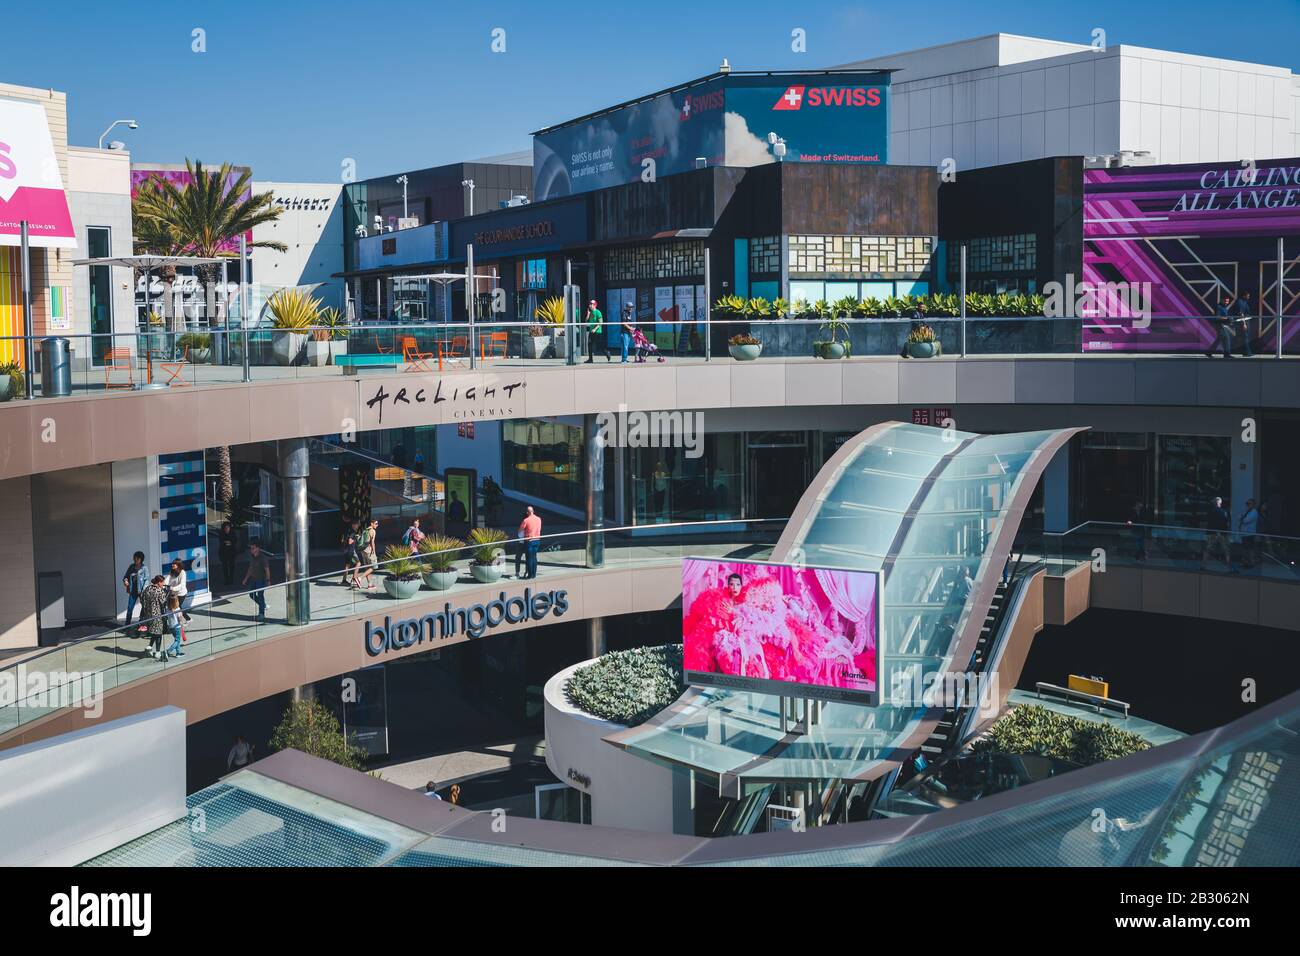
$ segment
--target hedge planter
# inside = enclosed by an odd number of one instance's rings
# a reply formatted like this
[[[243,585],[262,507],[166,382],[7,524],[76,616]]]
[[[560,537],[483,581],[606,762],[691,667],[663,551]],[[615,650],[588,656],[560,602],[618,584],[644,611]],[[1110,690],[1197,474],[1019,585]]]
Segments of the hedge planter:
[[[814,343],[814,348],[816,357],[829,360],[836,360],[844,358],[846,354],[846,348],[844,343],[837,341],[823,342]]]
[[[383,578],[384,589],[390,597],[399,600],[405,600],[415,597],[419,591],[422,583],[420,579],[410,580],[401,580],[390,578]]]
[[[493,584],[500,580],[503,572],[503,565],[498,563],[488,565],[478,564],[471,564],[470,568],[472,575],[477,582],[484,584]]]
[[[439,591],[450,590],[456,583],[460,574],[455,570],[440,572],[429,571],[423,574],[423,583],[432,590]]]
[[[728,345],[730,355],[737,361],[752,361],[757,359],[761,355],[762,349],[762,344],[753,344],[749,345]]]
[[[941,353],[941,348],[937,342],[907,342],[906,347],[908,356],[912,358],[931,358],[935,357]]]

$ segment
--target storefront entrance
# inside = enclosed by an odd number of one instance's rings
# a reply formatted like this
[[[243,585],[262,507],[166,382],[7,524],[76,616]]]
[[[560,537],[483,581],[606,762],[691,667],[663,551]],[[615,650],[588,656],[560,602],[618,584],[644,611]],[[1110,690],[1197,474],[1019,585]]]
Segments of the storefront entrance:
[[[750,433],[747,447],[747,518],[788,518],[809,484],[809,456],[807,439],[804,432],[780,432],[776,433]]]

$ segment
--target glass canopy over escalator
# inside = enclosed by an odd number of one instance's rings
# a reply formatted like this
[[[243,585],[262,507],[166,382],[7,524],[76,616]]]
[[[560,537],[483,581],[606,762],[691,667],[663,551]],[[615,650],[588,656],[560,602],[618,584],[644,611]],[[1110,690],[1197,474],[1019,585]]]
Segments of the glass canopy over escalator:
[[[784,732],[780,696],[727,689],[695,688],[651,723],[605,738],[632,753],[740,784],[738,790],[772,781],[874,779],[894,769],[921,744],[939,715],[921,704],[919,694],[940,675],[967,672],[976,640],[1031,492],[1050,459],[1076,429],[985,435],[897,423],[871,427],[844,445],[808,488],[773,555],[773,560],[817,567],[883,571],[884,579],[880,649],[880,705],[826,702],[806,734]]]

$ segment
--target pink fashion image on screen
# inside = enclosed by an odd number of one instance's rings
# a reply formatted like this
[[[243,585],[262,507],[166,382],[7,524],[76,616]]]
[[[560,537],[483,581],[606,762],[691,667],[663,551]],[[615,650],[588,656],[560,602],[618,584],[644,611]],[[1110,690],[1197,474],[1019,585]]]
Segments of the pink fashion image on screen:
[[[877,690],[878,574],[871,572],[801,568],[733,561],[686,559],[683,565],[684,670],[868,692]]]

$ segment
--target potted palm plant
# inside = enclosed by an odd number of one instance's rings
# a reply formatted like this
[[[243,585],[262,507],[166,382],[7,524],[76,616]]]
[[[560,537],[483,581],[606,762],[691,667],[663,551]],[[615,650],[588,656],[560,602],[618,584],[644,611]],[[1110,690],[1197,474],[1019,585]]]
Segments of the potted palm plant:
[[[0,402],[6,402],[17,396],[25,396],[25,375],[21,365],[15,361],[0,363]]]
[[[851,353],[851,344],[848,337],[849,327],[843,316],[849,315],[858,306],[858,302],[850,297],[836,302],[827,320],[821,324],[820,331],[830,333],[829,340],[821,340],[813,342],[814,356],[834,360],[843,358]]]
[[[404,545],[390,545],[385,550],[383,558],[384,577],[383,582],[385,591],[394,599],[404,600],[415,596],[420,589],[422,565],[414,556],[411,548]]]
[[[442,591],[450,589],[457,581],[459,574],[455,567],[455,561],[460,549],[464,547],[464,542],[457,538],[439,535],[430,535],[420,542],[419,549],[420,561],[424,569],[422,577],[424,584],[433,590]]]
[[[188,352],[188,359],[191,363],[200,364],[207,364],[211,358],[211,335],[204,333],[195,333],[191,332],[180,335],[177,341],[178,352],[183,355]]]
[[[542,301],[533,315],[539,322],[526,330],[523,353],[528,358],[544,358],[548,348],[554,343],[556,355],[560,355],[565,317],[563,299],[558,296],[552,296]]]
[[[495,528],[474,528],[469,535],[469,543],[472,549],[471,572],[476,581],[485,584],[497,583],[503,573],[504,559],[504,543],[507,539],[505,533]]]
[[[272,350],[276,364],[286,366],[296,364],[305,347],[309,330],[315,325],[320,309],[320,301],[297,289],[290,288],[277,291],[266,302],[273,319]]]
[[[932,327],[922,324],[913,329],[909,334],[906,341],[906,350],[909,357],[914,358],[930,358],[941,354],[941,345]]]
[[[752,335],[747,333],[740,333],[729,338],[728,342],[729,352],[733,358],[739,361],[754,361],[762,354],[762,343]]]

